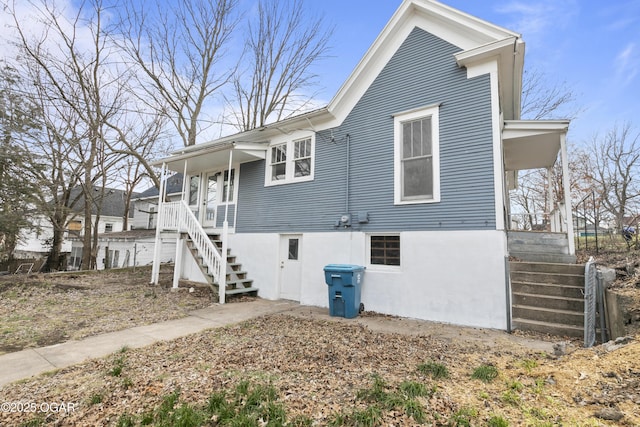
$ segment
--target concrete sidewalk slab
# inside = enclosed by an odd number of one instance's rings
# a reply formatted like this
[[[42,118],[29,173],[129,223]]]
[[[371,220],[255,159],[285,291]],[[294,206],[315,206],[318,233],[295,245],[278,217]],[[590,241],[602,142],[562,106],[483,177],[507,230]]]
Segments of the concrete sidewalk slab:
[[[137,348],[146,346],[155,342],[175,339],[212,328],[217,328],[237,323],[264,315],[290,310],[299,304],[293,302],[256,299],[251,301],[220,305],[218,304],[191,312],[188,317],[142,326],[134,327],[123,330],[40,348],[24,350],[17,352],[0,355],[0,386],[41,373],[70,366],[92,358],[104,357],[117,351],[124,347]]]
[[[56,369],[56,366],[52,365],[49,361],[42,356],[34,349],[28,349],[11,353],[0,356],[0,387],[5,384],[29,377],[35,374],[50,371]]]

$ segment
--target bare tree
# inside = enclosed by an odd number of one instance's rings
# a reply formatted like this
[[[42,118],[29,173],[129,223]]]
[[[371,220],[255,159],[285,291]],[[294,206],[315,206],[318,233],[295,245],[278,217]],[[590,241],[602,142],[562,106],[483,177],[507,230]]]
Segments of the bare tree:
[[[15,67],[0,61],[0,239],[3,243],[0,247],[0,259],[7,257],[11,258],[14,250],[20,238],[20,233],[25,229],[35,229],[33,214],[34,205],[41,188],[32,178],[42,170],[41,162],[34,162],[26,146],[33,137],[35,132],[40,125],[40,109],[27,97],[23,96],[20,90],[22,79]]]
[[[120,113],[122,89],[117,67],[113,67],[113,50],[103,30],[104,7],[101,0],[88,0],[81,2],[75,11],[58,9],[53,0],[32,0],[30,4],[37,12],[37,18],[44,27],[43,33],[35,37],[29,32],[21,18],[17,15],[15,5],[10,10],[13,16],[18,38],[18,44],[24,57],[29,61],[29,67],[39,70],[40,95],[47,101],[47,107],[59,111],[58,118],[73,118],[75,127],[73,134],[82,138],[74,139],[72,150],[81,165],[79,182],[83,190],[84,216],[83,251],[82,268],[92,268],[95,257],[89,249],[92,245],[93,185],[103,171],[96,167],[107,137],[106,119]],[[70,123],[61,128],[71,129]]]
[[[248,64],[248,68],[233,78],[233,93],[229,102],[232,111],[230,121],[240,132],[263,126],[269,121],[277,121],[308,108],[309,100],[313,97],[305,92],[316,84],[316,76],[312,71],[312,66],[326,54],[332,30],[325,28],[322,18],[313,18],[306,15],[303,0],[261,0],[258,4],[257,21],[248,25],[245,57],[242,62]]]
[[[565,82],[561,83],[549,81],[546,75],[538,69],[533,68],[525,71],[523,78],[522,97],[521,116],[526,119],[535,120],[552,119],[556,118],[571,119],[577,115],[579,109],[575,106],[576,96],[572,89],[568,87]]]
[[[621,125],[616,125],[602,138],[596,135],[592,140],[589,147],[590,157],[590,167],[591,173],[587,175],[596,185],[596,189],[607,212],[614,218],[616,229],[621,230],[625,216],[631,207],[640,200],[640,185],[637,180],[640,176],[640,132],[636,131],[630,123],[625,123]]]
[[[155,2],[151,11],[147,12],[140,2],[129,1],[118,26],[123,36],[118,43],[141,70],[139,87],[145,94],[140,98],[146,100],[147,106],[164,114],[171,121],[185,146],[193,145],[207,120],[205,110],[209,102],[230,79],[235,67],[224,56],[237,22],[236,11],[238,0],[188,0],[179,2]]]

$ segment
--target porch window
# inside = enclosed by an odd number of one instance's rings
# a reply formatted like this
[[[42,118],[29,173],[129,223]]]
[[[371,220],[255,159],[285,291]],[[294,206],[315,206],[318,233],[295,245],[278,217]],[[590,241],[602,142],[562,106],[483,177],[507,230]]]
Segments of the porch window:
[[[301,181],[313,180],[314,136],[304,136],[301,138],[294,138],[285,142],[279,142],[271,146],[269,150],[267,173],[265,181],[265,185],[275,185]]]
[[[439,106],[434,106],[399,114],[394,116],[395,132],[395,153],[394,158],[395,180],[395,204],[404,204],[438,202],[440,200],[439,183]]]
[[[189,181],[189,205],[194,206],[198,204],[198,198],[200,179],[199,174],[194,176],[190,176]]]
[[[400,266],[400,235],[369,235],[369,262],[371,265],[394,266]]]

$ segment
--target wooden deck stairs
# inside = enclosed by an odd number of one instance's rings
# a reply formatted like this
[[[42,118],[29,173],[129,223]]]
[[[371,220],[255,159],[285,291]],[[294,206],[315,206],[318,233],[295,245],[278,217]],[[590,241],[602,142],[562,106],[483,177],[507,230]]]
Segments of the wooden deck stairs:
[[[226,281],[225,294],[227,296],[247,294],[256,296],[259,289],[253,286],[253,281],[247,278],[247,272],[242,269],[242,264],[237,262],[236,256],[232,254],[230,249],[227,249],[226,257],[227,261]],[[193,242],[185,232],[182,236],[185,239],[186,245],[206,279],[209,285],[213,287],[217,293],[219,290],[219,284],[214,279],[213,275],[208,269]],[[209,234],[208,236],[220,253],[222,250],[222,241],[219,234]]]
[[[585,266],[578,264],[570,264],[535,262],[527,262],[511,261],[510,270],[512,297],[512,327],[519,330],[532,331],[560,336],[579,337],[584,336],[584,291],[585,283],[584,272]]]

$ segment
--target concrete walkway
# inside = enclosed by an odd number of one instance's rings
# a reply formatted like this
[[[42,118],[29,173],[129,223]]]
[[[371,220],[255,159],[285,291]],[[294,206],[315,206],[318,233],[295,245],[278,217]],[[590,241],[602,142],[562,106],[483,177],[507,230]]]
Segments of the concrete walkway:
[[[241,322],[258,316],[291,310],[297,303],[286,301],[272,301],[257,299],[253,301],[212,306],[191,312],[188,317],[144,326],[135,327],[115,332],[94,336],[78,341],[72,341],[40,348],[36,348],[0,355],[0,386],[35,375],[76,364],[88,359],[102,357],[113,353],[125,346],[132,348],[144,347],[158,341],[170,340],[211,328],[215,328]]]
[[[251,301],[221,305],[218,304],[191,312],[188,317],[124,330],[91,337],[78,341],[72,341],[40,348],[28,349],[17,352],[0,355],[0,387],[12,382],[45,372],[63,368],[93,358],[103,357],[113,353],[125,346],[132,348],[144,347],[158,341],[174,339],[208,329],[226,326],[264,315],[278,313],[312,319],[360,324],[376,332],[431,336],[446,340],[455,341],[475,342],[490,346],[508,346],[512,345],[536,351],[553,352],[553,343],[510,335],[503,331],[459,326],[390,316],[362,316],[352,319],[329,316],[327,308],[303,306],[291,301],[273,301],[256,299]]]

